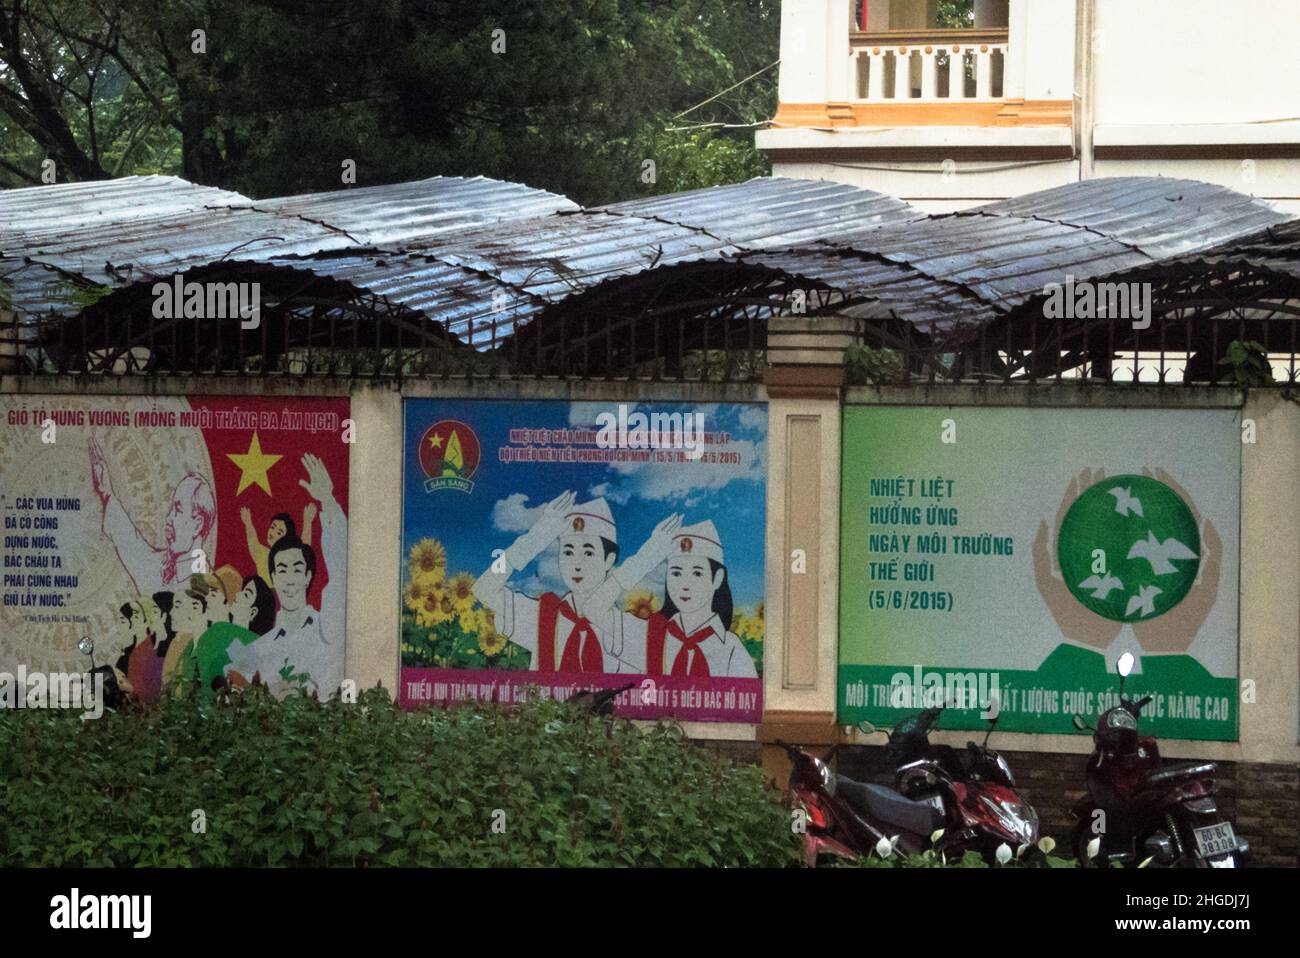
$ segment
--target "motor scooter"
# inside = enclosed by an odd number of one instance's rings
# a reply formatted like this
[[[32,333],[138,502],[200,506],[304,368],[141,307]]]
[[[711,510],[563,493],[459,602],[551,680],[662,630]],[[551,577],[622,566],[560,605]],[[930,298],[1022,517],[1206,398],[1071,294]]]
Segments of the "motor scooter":
[[[995,714],[981,745],[969,740],[964,751],[929,742],[929,733],[944,709],[940,706],[928,708],[902,719],[889,733],[885,756],[895,767],[896,790],[912,800],[928,803],[944,815],[946,834],[954,835],[963,848],[977,850],[990,862],[1001,845],[1006,844],[1014,851],[1028,844],[1036,857],[1039,825],[1038,813],[1017,792],[1013,774],[1006,760],[987,744],[998,720]],[[870,722],[862,722],[859,727],[866,735],[879,731]]]
[[[1164,764],[1155,739],[1138,733],[1141,711],[1153,698],[1149,695],[1135,701],[1124,696],[1124,682],[1136,662],[1128,651],[1118,661],[1120,703],[1100,714],[1095,730],[1076,714],[1072,717],[1076,729],[1093,731],[1094,748],[1086,768],[1088,792],[1072,811],[1078,821],[1073,834],[1074,853],[1082,867],[1105,867],[1115,862],[1126,867],[1158,866],[1232,868],[1242,866],[1250,846],[1237,838],[1233,825],[1218,813],[1214,762]]]
[[[834,772],[829,763],[840,746],[834,745],[824,760],[801,748],[777,741],[790,758],[789,799],[803,810],[803,862],[810,867],[835,859],[854,860],[869,853],[883,841],[889,844],[891,851],[906,855],[918,854],[931,845],[930,836],[944,825],[943,814],[931,805],[912,800],[889,788],[853,780]],[[935,850],[947,849],[953,843],[942,835]]]

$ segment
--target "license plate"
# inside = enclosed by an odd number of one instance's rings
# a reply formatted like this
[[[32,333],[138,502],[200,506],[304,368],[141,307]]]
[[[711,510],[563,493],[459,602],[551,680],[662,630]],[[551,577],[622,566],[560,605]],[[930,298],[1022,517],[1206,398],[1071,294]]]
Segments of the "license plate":
[[[1231,852],[1236,849],[1237,844],[1231,823],[1224,822],[1214,825],[1195,829],[1193,834],[1201,857],[1206,858]]]
[[[942,795],[936,794],[921,799],[921,801],[935,808],[942,813],[946,811]]]

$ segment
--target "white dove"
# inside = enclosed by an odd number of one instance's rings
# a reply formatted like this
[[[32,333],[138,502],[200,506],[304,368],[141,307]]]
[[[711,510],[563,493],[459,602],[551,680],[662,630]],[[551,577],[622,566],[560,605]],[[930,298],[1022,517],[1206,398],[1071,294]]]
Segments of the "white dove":
[[[1131,513],[1143,518],[1142,504],[1139,499],[1131,495],[1131,487],[1126,488],[1118,486],[1107,491],[1116,498],[1115,511],[1125,517]]]
[[[1189,549],[1185,544],[1174,538],[1167,539],[1162,542],[1157,539],[1153,531],[1148,531],[1148,539],[1135,542],[1129,551],[1126,558],[1130,559],[1137,558],[1146,559],[1151,565],[1153,574],[1160,575],[1174,574],[1179,571],[1170,560],[1185,560],[1198,558],[1197,554]]]
[[[1126,617],[1133,615],[1135,610],[1141,615],[1150,615],[1155,612],[1154,603],[1154,597],[1164,591],[1155,585],[1140,587],[1138,596],[1130,597],[1125,613]]]
[[[1108,573],[1103,576],[1093,575],[1078,584],[1078,588],[1091,590],[1093,598],[1105,601],[1109,592],[1117,588],[1124,589],[1124,583],[1118,578]]]

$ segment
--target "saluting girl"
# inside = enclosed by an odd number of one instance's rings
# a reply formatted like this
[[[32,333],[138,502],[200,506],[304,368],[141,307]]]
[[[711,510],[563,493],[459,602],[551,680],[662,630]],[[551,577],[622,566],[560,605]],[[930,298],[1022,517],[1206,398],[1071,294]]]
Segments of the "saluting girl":
[[[758,678],[754,661],[739,638],[727,628],[733,614],[733,603],[722,546],[716,529],[710,520],[678,530],[674,536],[668,561],[663,608],[648,621],[646,674],[699,677]]]

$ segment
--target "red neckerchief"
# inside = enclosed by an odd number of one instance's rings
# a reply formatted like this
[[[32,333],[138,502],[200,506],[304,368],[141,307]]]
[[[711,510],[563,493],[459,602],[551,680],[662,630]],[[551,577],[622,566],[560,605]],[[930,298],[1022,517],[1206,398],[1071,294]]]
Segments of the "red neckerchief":
[[[675,621],[668,622],[667,631],[683,645],[674,659],[670,675],[675,676],[686,676],[704,678],[709,677],[710,673],[706,658],[699,645],[715,633],[710,621],[701,628],[688,636]],[[689,653],[695,651],[693,658]]]
[[[573,624],[564,643],[558,671],[564,672],[603,673],[603,655],[600,642],[590,621],[553,593],[548,592],[541,595],[538,622],[538,633],[539,671],[557,671],[555,664],[556,627],[561,616]]]

